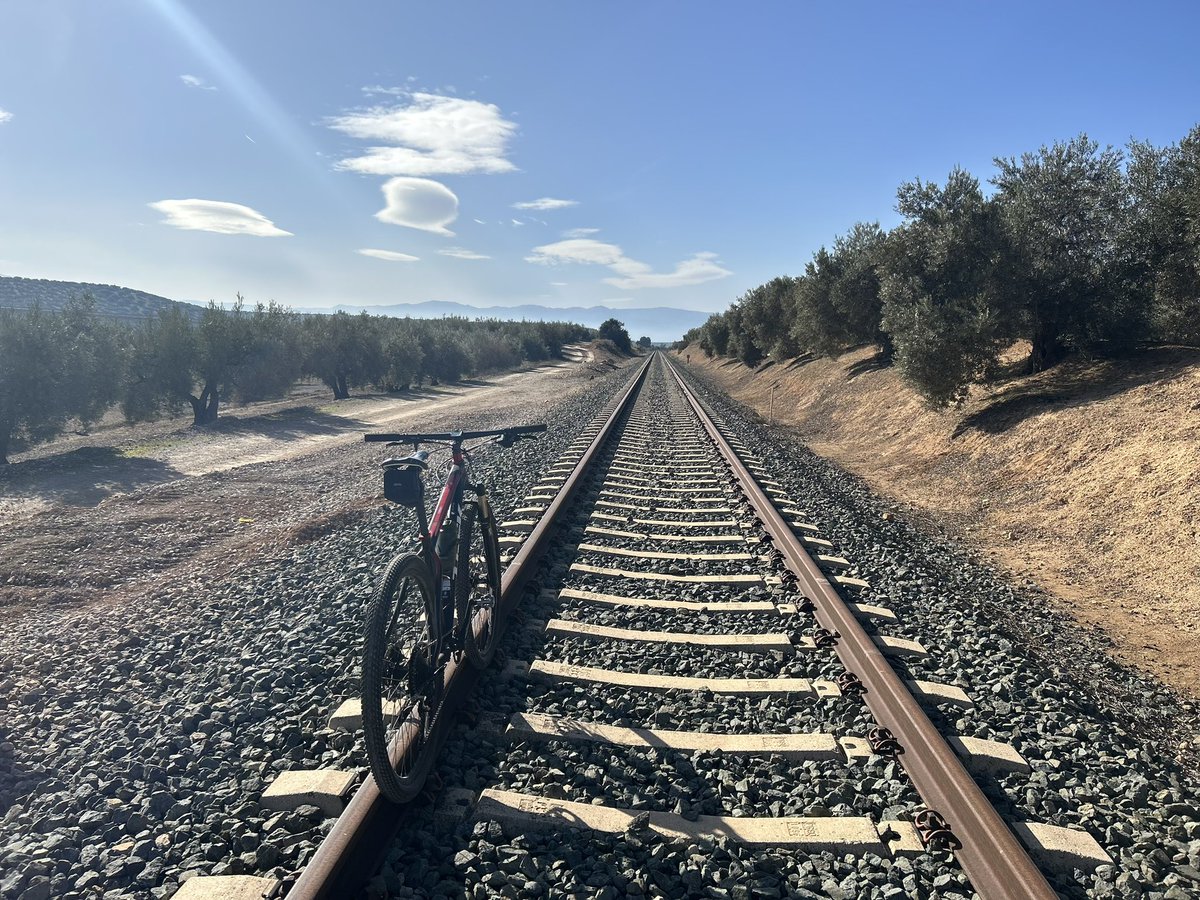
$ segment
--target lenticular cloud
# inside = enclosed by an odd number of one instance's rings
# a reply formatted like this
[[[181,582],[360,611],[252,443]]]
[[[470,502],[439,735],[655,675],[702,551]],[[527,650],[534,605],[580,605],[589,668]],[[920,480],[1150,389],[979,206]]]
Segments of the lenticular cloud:
[[[376,214],[376,218],[384,222],[427,231],[442,235],[453,235],[445,226],[453,222],[458,216],[458,198],[450,189],[438,182],[427,179],[408,177],[395,177],[387,181],[382,188],[385,199],[385,207]]]
[[[167,199],[147,204],[165,215],[164,224],[187,230],[199,230],[222,234],[231,234],[267,237],[290,236],[291,232],[280,229],[271,220],[252,208],[232,202],[197,199]]]
[[[602,265],[614,272],[614,277],[605,278],[604,283],[628,290],[690,286],[726,277],[732,273],[717,262],[716,253],[700,252],[677,264],[673,272],[657,273],[646,263],[627,257],[618,245],[587,238],[574,238],[536,247],[525,261],[545,265],[568,263]]]
[[[412,262],[419,261],[419,257],[401,252],[370,248],[363,248],[356,251],[358,254],[382,260],[394,262]]]

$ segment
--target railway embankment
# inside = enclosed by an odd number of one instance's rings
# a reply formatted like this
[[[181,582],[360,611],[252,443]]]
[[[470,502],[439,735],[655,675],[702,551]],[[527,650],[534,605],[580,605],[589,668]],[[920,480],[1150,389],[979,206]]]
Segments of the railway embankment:
[[[957,539],[1029,593],[1043,593],[1051,606],[1109,645],[1112,656],[1193,698],[1200,694],[1200,399],[1200,352],[1181,349],[1154,349],[1120,361],[1071,361],[1034,376],[1008,378],[990,389],[976,389],[961,409],[930,410],[893,369],[879,367],[870,348],[837,358],[764,365],[752,370],[733,360],[708,358],[695,346],[677,356],[706,380],[894,503],[896,514]]]

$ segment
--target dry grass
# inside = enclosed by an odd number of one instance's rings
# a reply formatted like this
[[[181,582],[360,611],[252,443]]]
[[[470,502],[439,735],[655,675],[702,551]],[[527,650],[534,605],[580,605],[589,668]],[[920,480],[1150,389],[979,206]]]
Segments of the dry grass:
[[[775,421],[794,427],[813,450],[864,478],[873,488],[945,526],[1020,578],[1032,579],[1080,621],[1100,627],[1113,639],[1116,656],[1193,695],[1200,695],[1200,389],[1200,352],[1180,349],[1155,350],[1116,362],[1071,362],[1037,376],[1012,379],[994,391],[978,390],[961,410],[931,412],[891,369],[876,368],[871,351],[859,350],[837,359],[769,365],[754,372],[735,362],[707,360],[694,348],[690,360],[731,394],[768,417],[773,383]]]

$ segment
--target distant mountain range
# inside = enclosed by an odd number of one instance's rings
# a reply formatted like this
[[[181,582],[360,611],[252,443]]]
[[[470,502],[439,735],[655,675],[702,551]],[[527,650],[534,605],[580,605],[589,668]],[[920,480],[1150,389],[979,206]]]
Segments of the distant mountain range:
[[[447,316],[509,320],[554,321],[569,321],[595,328],[611,317],[623,322],[634,341],[644,335],[657,342],[673,341],[681,337],[685,331],[703,324],[710,314],[694,310],[661,307],[639,308],[612,308],[604,306],[556,308],[533,304],[481,308],[450,301],[427,301],[379,306],[339,305],[335,309],[351,312],[365,311],[369,313],[399,317],[436,318]]]
[[[318,309],[302,309],[303,313],[326,313],[340,310],[398,317],[437,318],[448,316],[509,320],[569,321],[595,328],[610,317],[623,322],[634,340],[644,335],[657,342],[674,341],[686,331],[703,323],[709,315],[700,311],[662,307],[619,309],[602,306],[556,308],[533,304],[481,308],[450,301],[428,301],[372,306],[345,304]],[[147,320],[172,307],[181,307],[189,316],[198,317],[203,307],[197,304],[178,301],[120,286],[6,276],[0,276],[0,308],[27,308],[35,304],[49,310],[61,308],[74,297],[89,294],[95,298],[100,315],[129,321]]]

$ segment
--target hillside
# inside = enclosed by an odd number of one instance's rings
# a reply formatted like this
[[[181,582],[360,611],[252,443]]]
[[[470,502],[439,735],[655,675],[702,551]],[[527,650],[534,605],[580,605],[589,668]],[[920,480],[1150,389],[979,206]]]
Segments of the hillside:
[[[663,307],[641,308],[613,308],[605,306],[555,308],[534,304],[509,306],[479,307],[448,301],[428,301],[417,303],[406,303],[378,306],[340,305],[335,308],[355,312],[365,310],[369,313],[400,317],[429,318],[456,316],[510,320],[553,321],[568,321],[595,328],[608,318],[616,318],[623,322],[634,340],[645,334],[658,343],[678,340],[687,330],[700,325],[708,318],[709,313],[692,310]]]
[[[62,308],[74,297],[90,294],[97,301],[97,311],[102,315],[123,320],[138,321],[155,317],[161,311],[174,307],[181,307],[190,315],[198,317],[202,307],[191,303],[184,303],[130,288],[108,285],[6,276],[0,276],[0,308],[27,308],[35,304],[49,310]]]
[[[857,350],[838,359],[765,365],[754,372],[731,360],[709,360],[694,346],[687,351],[693,368],[767,419],[773,405],[775,421],[791,427],[815,451],[863,478],[881,494],[895,499],[909,514],[947,529],[1027,583],[1043,588],[1067,613],[1108,633],[1120,658],[1195,696],[1200,690],[1200,352],[1180,349],[1153,350],[1124,361],[1070,362],[1036,376],[1013,379],[992,391],[977,390],[961,410],[931,412],[893,370],[876,368],[871,351]]]

